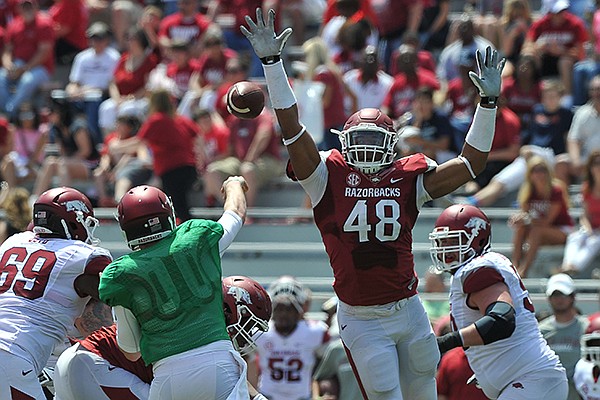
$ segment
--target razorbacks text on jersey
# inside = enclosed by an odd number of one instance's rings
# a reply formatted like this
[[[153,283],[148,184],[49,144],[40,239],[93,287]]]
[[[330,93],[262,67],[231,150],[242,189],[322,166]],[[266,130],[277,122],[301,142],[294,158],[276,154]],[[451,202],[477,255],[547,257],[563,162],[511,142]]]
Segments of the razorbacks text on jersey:
[[[484,393],[491,398],[497,398],[502,389],[518,377],[542,370],[562,369],[559,359],[546,343],[539,330],[532,303],[528,292],[510,261],[503,255],[493,252],[487,252],[473,259],[457,269],[451,280],[450,296],[451,318],[454,330],[469,326],[482,317],[480,310],[470,308],[467,304],[469,294],[476,292],[499,282],[505,282],[514,304],[516,323],[516,329],[510,337],[484,346],[469,347],[465,351],[470,364]]]
[[[257,346],[260,375],[258,389],[269,399],[283,399],[290,400],[311,399],[312,373],[314,369],[316,360],[316,351],[328,340],[327,327],[323,322],[300,320],[295,330],[288,336],[281,336],[276,330],[271,320],[269,330],[257,339]]]
[[[113,259],[107,250],[89,245],[79,240],[54,239],[44,239],[36,237],[33,232],[28,231],[11,236],[0,247],[0,349],[4,350],[31,362],[37,375],[45,365],[55,345],[62,342],[75,320],[82,312],[90,297],[80,297],[74,286],[75,279],[82,274],[99,274]]]
[[[390,303],[416,294],[418,282],[414,269],[412,250],[412,231],[422,204],[431,199],[424,189],[422,174],[434,168],[437,164],[422,154],[417,154],[399,159],[390,167],[374,175],[367,175],[349,166],[337,150],[320,153],[326,169],[325,179],[319,180],[309,178],[301,183],[314,202],[318,199],[313,209],[315,222],[321,234],[335,277],[334,288],[339,298],[348,305],[363,306]]]

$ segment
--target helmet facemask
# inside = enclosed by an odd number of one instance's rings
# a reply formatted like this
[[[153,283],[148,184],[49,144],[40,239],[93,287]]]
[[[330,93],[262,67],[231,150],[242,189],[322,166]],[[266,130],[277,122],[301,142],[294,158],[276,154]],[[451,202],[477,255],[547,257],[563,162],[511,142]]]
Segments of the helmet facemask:
[[[257,346],[256,341],[262,334],[268,330],[268,321],[258,318],[246,305],[240,304],[236,304],[237,309],[238,321],[227,326],[227,329],[235,349],[243,356],[247,355],[255,350]]]
[[[342,131],[331,130],[338,134],[342,149],[342,153],[347,163],[351,166],[366,174],[374,174],[391,165],[395,156],[395,148],[399,137],[397,133],[371,123],[361,123]]]
[[[435,267],[440,271],[450,271],[455,270],[475,257],[477,254],[472,246],[475,236],[469,236],[465,230],[451,230],[447,227],[437,227],[428,235],[431,242],[430,254]]]
[[[582,335],[580,340],[581,348],[581,357],[591,362],[596,366],[600,367],[600,332],[596,332],[591,333]]]

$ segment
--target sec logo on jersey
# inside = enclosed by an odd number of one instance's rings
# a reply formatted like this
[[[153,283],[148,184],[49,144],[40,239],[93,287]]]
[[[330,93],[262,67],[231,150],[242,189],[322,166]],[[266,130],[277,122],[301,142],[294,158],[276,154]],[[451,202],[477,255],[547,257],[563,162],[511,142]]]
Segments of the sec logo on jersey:
[[[347,175],[346,182],[349,186],[354,187],[359,186],[361,182],[361,178],[358,173],[352,172]]]

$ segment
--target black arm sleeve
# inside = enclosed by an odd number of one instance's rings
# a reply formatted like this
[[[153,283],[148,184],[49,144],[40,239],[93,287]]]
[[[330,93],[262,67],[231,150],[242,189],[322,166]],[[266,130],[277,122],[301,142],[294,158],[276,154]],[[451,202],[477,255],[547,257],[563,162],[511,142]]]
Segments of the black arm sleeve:
[[[516,328],[515,315],[515,310],[511,305],[505,302],[499,301],[491,304],[487,307],[485,315],[474,323],[477,330],[486,345],[506,338],[510,337]]]

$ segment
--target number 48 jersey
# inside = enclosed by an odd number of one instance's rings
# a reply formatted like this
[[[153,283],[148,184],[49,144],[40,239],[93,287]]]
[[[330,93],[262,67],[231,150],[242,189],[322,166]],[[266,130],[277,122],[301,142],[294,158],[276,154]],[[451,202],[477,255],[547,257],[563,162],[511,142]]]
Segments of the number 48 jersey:
[[[29,361],[34,365],[37,373],[44,367],[55,345],[65,339],[67,330],[73,326],[74,321],[82,312],[90,297],[80,297],[74,286],[75,278],[84,273],[99,274],[113,258],[107,250],[89,245],[79,240],[51,239],[37,238],[31,231],[13,235],[0,246],[0,348]]]

